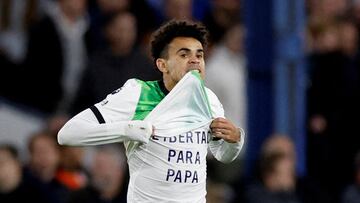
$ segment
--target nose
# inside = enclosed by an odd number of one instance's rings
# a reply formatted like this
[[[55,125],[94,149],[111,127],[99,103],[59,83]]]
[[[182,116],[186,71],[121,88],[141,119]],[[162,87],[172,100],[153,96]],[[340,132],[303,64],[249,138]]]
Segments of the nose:
[[[195,56],[194,56],[190,57],[190,58],[188,62],[188,63],[193,64],[199,64],[200,62],[200,60]]]

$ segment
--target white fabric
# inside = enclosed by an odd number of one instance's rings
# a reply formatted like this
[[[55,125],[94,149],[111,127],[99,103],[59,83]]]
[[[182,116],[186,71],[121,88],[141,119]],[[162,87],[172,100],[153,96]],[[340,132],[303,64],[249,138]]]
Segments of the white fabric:
[[[139,202],[143,203],[150,202],[181,202],[202,203],[206,202],[206,159],[208,147],[217,159],[224,162],[231,162],[238,155],[243,144],[243,134],[241,142],[233,144],[222,141],[211,141],[209,125],[213,117],[223,117],[223,110],[221,104],[213,93],[209,89],[205,89],[196,74],[189,72],[183,78],[174,88],[153,110],[144,120],[155,126],[155,135],[149,138],[144,135],[124,135],[119,126],[119,122],[129,121],[133,117],[141,91],[141,86],[134,80],[129,80],[117,93],[109,95],[105,100],[96,105],[106,122],[105,124],[99,124],[94,115],[90,115],[92,111],[86,110],[69,121],[59,133],[60,137],[66,135],[67,144],[89,144],[87,136],[91,136],[91,144],[100,144],[119,141],[123,141],[126,146],[130,177],[127,200],[128,203]],[[208,104],[210,102],[211,112]],[[148,139],[146,143],[143,139]]]
[[[202,126],[209,125],[212,120],[212,115],[205,90],[201,80],[197,79],[201,76],[195,70],[185,75],[169,93],[149,114],[144,120],[151,122],[155,128],[155,134],[158,136],[169,136],[183,133]]]
[[[124,134],[125,128],[131,119],[135,111],[138,99],[141,92],[141,87],[134,79],[130,79],[116,94],[110,94],[101,102],[95,105],[102,114],[106,124],[99,124],[93,112],[89,109],[83,111],[69,120],[58,133],[58,142],[64,145],[79,146],[98,145],[119,142],[123,142],[130,139],[134,141],[143,142],[148,142],[150,135],[145,134],[133,135],[129,136]]]
[[[87,118],[94,117],[94,114],[88,109],[83,112],[77,116],[72,119],[71,122],[67,122],[59,132],[58,135],[58,143],[62,145],[77,146],[85,146],[105,144],[113,143],[118,142],[123,142],[129,140],[147,143],[149,139],[152,132],[152,126],[149,122],[139,121],[119,121],[111,123],[104,125],[98,125],[97,123],[89,124]]]
[[[130,180],[128,192],[128,202],[205,202],[206,188],[206,158],[208,143],[211,138],[209,126],[212,117],[204,87],[198,78],[199,74],[193,71],[186,74],[172,90],[151,112],[145,119],[153,124],[155,128],[155,135],[147,145],[139,145],[135,149],[128,153],[130,172]]]

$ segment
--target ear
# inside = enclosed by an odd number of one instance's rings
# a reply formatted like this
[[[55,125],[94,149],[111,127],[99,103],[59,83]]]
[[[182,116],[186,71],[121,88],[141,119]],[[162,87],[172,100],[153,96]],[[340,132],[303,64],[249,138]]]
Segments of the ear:
[[[161,58],[157,58],[159,59],[156,59],[156,65],[159,70],[163,73],[169,72],[168,71],[165,59]]]

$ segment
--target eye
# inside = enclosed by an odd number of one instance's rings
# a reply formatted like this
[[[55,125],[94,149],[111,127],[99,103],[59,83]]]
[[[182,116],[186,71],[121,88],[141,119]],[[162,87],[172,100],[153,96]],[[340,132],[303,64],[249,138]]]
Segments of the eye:
[[[197,58],[201,59],[202,57],[203,59],[203,54],[197,54]]]
[[[186,58],[187,56],[187,54],[185,53],[183,53],[179,55],[183,58]]]

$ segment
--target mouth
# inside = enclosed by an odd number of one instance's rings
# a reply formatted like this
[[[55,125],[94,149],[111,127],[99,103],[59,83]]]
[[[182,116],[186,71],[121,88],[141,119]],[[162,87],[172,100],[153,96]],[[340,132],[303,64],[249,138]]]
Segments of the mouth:
[[[201,71],[199,67],[190,67],[188,70],[189,73],[190,71],[195,70],[199,72],[200,74],[201,72]]]
[[[196,69],[191,69],[187,72],[193,71],[197,71],[196,72],[200,73],[200,70]]]

